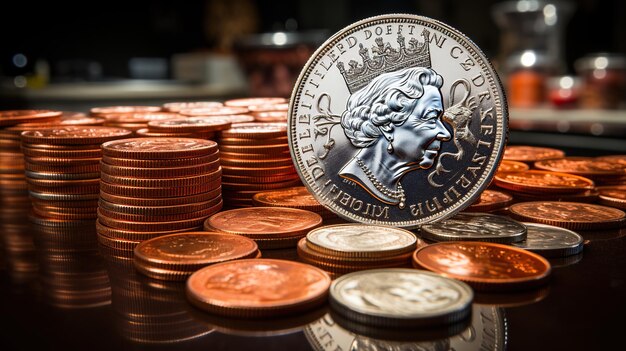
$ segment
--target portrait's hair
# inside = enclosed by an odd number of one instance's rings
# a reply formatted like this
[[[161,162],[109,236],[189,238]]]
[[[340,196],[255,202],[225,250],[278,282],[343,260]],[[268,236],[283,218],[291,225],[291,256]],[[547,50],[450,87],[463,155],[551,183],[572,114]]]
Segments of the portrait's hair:
[[[391,131],[393,127],[402,125],[408,118],[424,92],[424,86],[428,85],[440,88],[443,84],[443,78],[430,68],[420,67],[413,67],[383,74],[375,78],[366,86],[349,97],[347,109],[341,116],[341,124],[347,137],[355,147],[363,148],[368,147],[375,143],[382,134],[382,130]]]

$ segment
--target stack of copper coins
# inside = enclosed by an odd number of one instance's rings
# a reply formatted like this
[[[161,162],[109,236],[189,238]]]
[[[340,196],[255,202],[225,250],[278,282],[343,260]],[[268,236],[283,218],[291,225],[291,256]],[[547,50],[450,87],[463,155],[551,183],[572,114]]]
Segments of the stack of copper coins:
[[[163,105],[163,109],[168,112],[172,112],[177,113],[183,110],[197,109],[206,108],[218,108],[223,106],[222,102],[210,101],[196,101],[194,102],[176,102],[166,103]]]
[[[137,131],[148,127],[148,123],[154,121],[165,121],[175,119],[180,119],[184,117],[175,113],[167,112],[151,112],[147,113],[138,113],[122,114],[102,115],[106,120],[105,124],[106,126],[122,128],[133,131],[137,134]]]
[[[192,138],[207,139],[211,140],[215,138],[215,133],[219,131],[229,129],[231,125],[231,121],[225,118],[213,117],[191,117],[185,118],[148,122],[148,129],[143,129],[137,132],[138,136],[147,137],[175,137]]]
[[[34,214],[40,217],[71,221],[96,218],[97,204],[100,177],[99,166],[102,153],[100,147],[103,142],[124,138],[129,136],[131,132],[124,129],[104,127],[84,127],[60,127],[26,131],[22,133],[22,150],[24,154],[26,174]]]
[[[209,217],[204,224],[204,230],[209,231],[215,231],[223,233],[241,235],[254,240],[265,254],[265,249],[273,249],[294,248],[300,239],[306,235],[309,231],[321,225],[323,219],[317,214],[309,211],[297,209],[276,207],[251,207],[224,211]]]
[[[201,226],[206,218],[219,211],[222,207],[221,190],[221,171],[217,143],[208,140],[185,138],[133,138],[103,144],[102,176],[97,226],[99,240],[105,251],[121,256],[132,257],[134,248],[142,241],[163,235],[193,230]]]
[[[32,228],[39,264],[39,274],[42,285],[45,300],[51,305],[61,308],[88,308],[108,305],[111,301],[111,292],[109,279],[102,258],[99,254],[94,224],[92,220],[79,222],[68,222],[33,218]]]
[[[318,267],[328,272],[333,277],[356,271],[378,268],[403,267],[410,266],[411,257],[417,246],[422,246],[426,244],[409,231],[397,228],[360,224],[340,224],[320,227],[311,231],[298,242],[297,251],[301,261]]]
[[[287,126],[283,123],[245,123],[243,124],[233,124],[232,128],[221,132],[218,140],[224,172],[223,177],[223,190],[226,206],[231,207],[248,207],[253,205],[252,198],[256,193],[265,190],[291,187],[301,184],[290,156],[287,138]]]
[[[311,193],[305,187],[301,186],[302,187],[295,187],[272,190],[261,191],[253,196],[253,205],[256,206],[297,208],[314,212],[320,215],[323,219],[336,218],[336,215],[327,209],[317,201]]]
[[[256,122],[287,122],[287,117],[288,103],[287,99],[279,97],[267,97],[265,98],[246,98],[227,100],[224,104],[231,107],[243,107],[248,108],[250,114],[254,117]]]
[[[154,344],[175,343],[203,336],[211,332],[213,328],[198,322],[191,314],[192,307],[188,304],[185,298],[185,284],[181,282],[158,281],[139,274],[133,265],[133,259],[110,255],[105,253],[104,258],[111,283],[112,301],[112,308],[114,312],[115,326],[119,334],[127,340],[140,344]]]
[[[144,241],[137,246],[134,251],[134,265],[139,272],[149,277],[161,280],[182,281],[199,269],[217,263],[246,258],[259,258],[261,254],[256,243],[252,240],[243,236],[212,232],[190,232],[163,236]]]

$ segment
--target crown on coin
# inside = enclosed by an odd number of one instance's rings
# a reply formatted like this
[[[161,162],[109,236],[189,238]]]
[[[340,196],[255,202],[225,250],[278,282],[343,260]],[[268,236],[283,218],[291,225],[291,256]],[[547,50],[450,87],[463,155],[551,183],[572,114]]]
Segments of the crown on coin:
[[[343,62],[338,62],[337,66],[343,76],[349,90],[351,94],[357,91],[368,84],[373,79],[381,74],[395,71],[403,68],[414,67],[431,67],[429,47],[429,33],[426,28],[420,33],[425,41],[420,43],[414,36],[409,40],[408,45],[405,42],[405,38],[399,31],[397,39],[400,48],[393,48],[390,43],[383,41],[381,37],[375,39],[375,44],[372,48],[373,57],[370,57],[369,50],[364,48],[363,44],[359,44],[360,48],[359,53],[363,61],[361,65],[355,60],[351,60],[347,63],[350,68],[346,69]]]

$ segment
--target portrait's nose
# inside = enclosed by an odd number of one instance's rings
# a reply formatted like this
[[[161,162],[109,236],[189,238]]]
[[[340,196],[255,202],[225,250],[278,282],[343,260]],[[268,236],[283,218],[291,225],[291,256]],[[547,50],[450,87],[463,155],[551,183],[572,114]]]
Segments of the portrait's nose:
[[[450,140],[451,139],[451,135],[441,120],[437,120],[436,127],[438,132],[436,138],[437,140],[446,141]]]

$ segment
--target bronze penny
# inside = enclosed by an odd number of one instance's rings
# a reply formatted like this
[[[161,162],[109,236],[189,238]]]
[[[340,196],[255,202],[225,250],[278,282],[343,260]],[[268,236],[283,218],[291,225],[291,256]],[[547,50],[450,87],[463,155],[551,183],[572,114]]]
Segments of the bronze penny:
[[[22,123],[6,129],[10,130],[25,130],[39,128],[44,128],[52,126],[102,126],[105,122],[105,118],[93,117],[89,117],[82,115],[75,115],[77,116],[66,117],[62,116],[60,120],[54,120],[46,122],[38,122]]]
[[[142,128],[135,131],[135,134],[139,137],[178,137],[185,138],[208,139],[210,140],[215,138],[215,132],[159,132],[151,131],[147,128]]]
[[[175,113],[163,112],[151,112],[147,113],[141,113],[121,114],[105,115],[101,116],[106,119],[106,123],[127,124],[140,124],[144,125],[152,121],[172,120],[173,119],[183,120],[187,118],[182,116]]]
[[[535,193],[548,192],[568,193],[577,192],[581,192],[594,188],[594,181],[583,177],[565,173],[546,171],[540,171],[532,170],[523,172],[498,172],[495,177],[495,184],[500,187],[514,191]]]
[[[256,115],[256,114],[264,112],[265,112],[288,111],[289,107],[288,101],[283,103],[264,104],[258,105],[251,105],[247,107],[250,111],[250,112]]]
[[[99,117],[104,115],[123,114],[145,113],[149,113],[160,112],[163,108],[156,106],[110,106],[108,107],[95,107],[90,110],[90,115],[95,117]]]
[[[217,144],[212,141],[202,139],[180,138],[133,138],[104,143],[102,146],[103,155],[119,158],[142,159],[176,159],[180,158],[205,156],[214,153],[217,149]]]
[[[626,165],[615,162],[611,162],[599,160],[589,157],[566,157],[561,159],[538,161],[534,163],[535,167],[539,169],[558,172],[568,173],[578,175],[592,179],[620,177],[626,175]]]
[[[429,270],[447,277],[457,279],[467,283],[478,291],[500,291],[524,289],[536,287],[546,283],[551,272],[551,267],[549,262],[541,256],[522,249],[500,244],[479,242],[446,242],[432,244],[418,249],[413,256],[413,263],[417,267]]]
[[[117,177],[140,178],[172,178],[205,174],[219,170],[220,160],[215,160],[213,161],[193,166],[177,167],[149,168],[126,167],[110,165],[103,162],[101,164],[101,171],[109,175]]]
[[[206,108],[212,108],[221,107],[224,105],[220,102],[212,101],[200,101],[196,102],[178,102],[166,103],[162,106],[166,111],[173,112],[178,112],[183,109]]]
[[[4,111],[0,111],[0,127],[10,126],[22,123],[50,120],[58,119],[62,115],[62,111],[42,110],[8,110]]]
[[[122,167],[141,168],[159,168],[182,167],[203,165],[219,159],[219,153],[216,149],[216,151],[205,156],[191,157],[172,159],[160,159],[149,160],[139,159],[132,159],[112,157],[104,155],[102,158],[102,162],[109,165]]]
[[[202,269],[191,275],[187,282],[186,294],[190,302],[197,307],[216,314],[235,317],[248,317],[253,318],[270,317],[300,312],[322,305],[326,300],[331,280],[327,273],[318,268],[306,264],[282,260],[264,259],[247,259],[215,264]]]
[[[128,137],[133,133],[124,129],[107,127],[93,126],[74,126],[72,127],[61,127],[49,128],[33,131],[26,131],[21,134],[22,142],[25,143],[40,144],[69,145],[100,144],[105,142]]]
[[[174,119],[158,121],[152,121],[147,124],[150,131],[161,132],[214,132],[229,129],[231,126],[231,122],[226,119],[222,119],[218,117],[189,117],[191,118]]]
[[[535,202],[525,202],[512,205],[509,209],[512,217],[519,220],[540,223],[557,226],[573,230],[583,230],[619,228],[623,226],[626,222],[626,214],[621,210],[600,205],[571,202],[537,201]]]
[[[529,170],[529,166],[525,163],[517,161],[503,160],[502,160],[498,168],[498,172],[503,171],[511,171],[518,172],[525,171]]]
[[[230,138],[224,137],[220,138],[220,145],[240,145],[245,146],[274,145],[284,145],[288,144],[288,140],[286,136],[282,137],[261,139],[255,138]]]
[[[610,155],[606,156],[596,157],[596,160],[622,164],[622,165],[626,165],[626,155]]]
[[[250,111],[245,107],[232,107],[225,106],[221,107],[196,108],[186,109],[180,109],[179,114],[186,116],[192,117],[203,116],[216,116],[241,115],[246,114]]]
[[[276,207],[255,207],[230,210],[218,213],[210,217],[206,220],[205,227],[222,232],[244,235],[249,237],[256,238],[287,237],[303,236],[310,230],[322,224],[322,218],[314,212],[299,209]]]
[[[119,196],[141,198],[170,198],[174,197],[195,195],[208,192],[217,189],[220,185],[220,178],[213,179],[214,180],[204,184],[185,186],[173,187],[169,186],[165,187],[148,187],[128,186],[108,183],[103,181],[100,184],[100,191]]]
[[[68,149],[56,149],[34,148],[30,148],[28,144],[23,144],[22,151],[24,156],[31,157],[65,158],[97,158],[101,157],[102,153],[101,149],[99,147],[94,149],[80,149],[76,150]]]
[[[198,194],[179,197],[149,198],[140,198],[116,195],[108,193],[101,189],[100,193],[100,197],[104,200],[117,205],[140,206],[172,206],[190,204],[208,201],[221,195],[221,187],[218,187],[207,192],[198,193]]]
[[[213,170],[209,173],[185,176],[186,177],[177,177],[157,179],[151,178],[135,178],[115,176],[102,172],[101,177],[102,181],[107,183],[119,185],[141,187],[151,188],[166,187],[178,187],[198,185],[203,185],[212,181],[220,179],[221,173],[221,169],[217,167],[217,170]]]
[[[221,132],[221,137],[230,138],[257,138],[261,139],[272,138],[279,138],[287,135],[287,123],[239,123],[231,125],[231,129],[225,130]]]
[[[245,107],[247,108],[251,106],[264,105],[270,105],[286,103],[288,101],[286,98],[278,97],[253,97],[251,98],[241,98],[228,100],[224,102],[224,106],[235,107]]]
[[[494,190],[487,189],[482,192],[480,198],[474,203],[464,210],[466,212],[486,212],[493,211],[499,209],[504,208],[510,204],[513,200],[512,196],[503,192]]]
[[[167,235],[144,241],[135,248],[135,264],[140,263],[145,266],[157,268],[162,268],[192,273],[202,267],[217,263],[246,258],[254,258],[258,252],[258,246],[253,240],[237,235],[209,232],[188,232],[177,234]]]
[[[621,209],[626,209],[626,185],[619,186],[606,186],[598,187],[599,197],[601,204]]]
[[[287,111],[267,111],[265,112],[257,112],[254,114],[256,123],[257,122],[267,123],[276,122],[287,122],[288,118],[288,116]]]
[[[527,162],[533,162],[543,160],[555,159],[564,157],[565,153],[560,150],[551,148],[528,146],[506,146],[504,154],[504,160]]]
[[[253,196],[253,201],[256,206],[285,207],[305,209],[310,211],[317,212],[321,211],[325,209],[305,187],[301,186],[302,187],[296,187],[281,189],[259,192]]]

